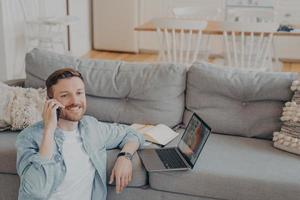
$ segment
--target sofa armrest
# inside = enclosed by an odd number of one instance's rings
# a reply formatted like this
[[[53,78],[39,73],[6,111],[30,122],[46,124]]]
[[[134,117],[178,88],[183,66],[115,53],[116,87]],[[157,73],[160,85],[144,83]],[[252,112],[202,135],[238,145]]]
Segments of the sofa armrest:
[[[10,86],[17,86],[24,87],[25,79],[12,79],[14,80],[10,80],[4,81],[4,83]]]

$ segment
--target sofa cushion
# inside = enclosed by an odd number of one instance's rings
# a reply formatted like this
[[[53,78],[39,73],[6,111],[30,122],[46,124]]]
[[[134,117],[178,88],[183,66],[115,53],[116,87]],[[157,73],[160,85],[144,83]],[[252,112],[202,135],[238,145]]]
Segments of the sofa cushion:
[[[19,177],[18,175],[6,174],[4,174],[0,173],[0,184],[1,192],[0,199],[5,200],[14,200],[18,199],[18,194],[20,182]]]
[[[0,173],[8,173],[17,174],[16,169],[16,149],[15,145],[17,134],[20,132],[5,131],[0,133]]]
[[[149,184],[154,189],[179,193],[219,199],[237,200],[293,200],[300,195],[300,181],[299,177],[300,161],[299,157],[295,155],[278,150],[272,147],[272,141],[234,136],[215,134],[211,134],[193,170],[180,172],[158,172],[149,174]]]
[[[32,51],[26,54],[25,59],[25,73],[26,71],[25,87],[35,87],[33,88],[45,87],[45,81],[51,73],[55,71],[64,67],[67,67],[76,68],[79,63],[79,60],[69,55],[65,55],[49,52],[51,51],[37,49],[33,49]]]
[[[185,104],[186,70],[183,66],[165,63],[161,64],[129,63],[118,61],[89,60],[87,59],[76,59],[72,57],[58,54],[43,50],[35,49],[26,55],[26,71],[27,77],[25,83],[26,87],[38,87],[43,86],[46,79],[53,71],[66,66],[73,67],[81,72],[85,80],[87,99],[87,113],[94,116],[101,121],[117,122],[130,124],[134,123],[154,124],[163,123],[169,126],[173,126],[181,122]]]
[[[297,73],[270,72],[248,71],[237,69],[216,67],[215,65],[204,63],[194,63],[188,73],[187,80],[186,105],[187,109],[194,111],[208,123],[212,128],[214,132],[250,137],[254,137],[271,139],[273,131],[278,131],[281,125],[280,118],[284,102],[291,99],[292,93],[289,88],[292,82],[296,77]]]
[[[123,123],[140,123],[153,124],[162,123],[173,126],[181,122],[184,109],[184,104],[186,80],[186,70],[181,66],[170,64],[158,64],[130,63],[115,61],[83,60],[78,67],[86,81],[86,89],[88,96],[88,102],[87,107],[88,113],[101,119],[108,121],[115,121]]]

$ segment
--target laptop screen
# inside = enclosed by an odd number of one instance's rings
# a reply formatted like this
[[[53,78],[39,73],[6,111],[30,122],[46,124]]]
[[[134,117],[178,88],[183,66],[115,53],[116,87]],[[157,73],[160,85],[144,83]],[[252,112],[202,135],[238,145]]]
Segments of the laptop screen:
[[[198,116],[194,113],[191,118],[187,127],[178,145],[178,147],[188,163],[193,167],[194,166],[209,135],[211,131],[211,128]]]

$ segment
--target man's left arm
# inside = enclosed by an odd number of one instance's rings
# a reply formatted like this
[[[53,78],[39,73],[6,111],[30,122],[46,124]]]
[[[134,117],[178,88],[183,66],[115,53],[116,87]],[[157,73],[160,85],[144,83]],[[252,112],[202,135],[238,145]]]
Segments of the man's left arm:
[[[124,125],[110,124],[105,123],[106,129],[106,149],[110,149],[118,147],[122,149],[116,161],[110,177],[110,185],[115,179],[116,189],[117,193],[124,191],[123,190],[128,184],[132,179],[132,164],[131,159],[134,154],[136,150],[143,146],[145,141],[142,135],[137,132],[133,129],[128,126]]]
[[[123,190],[129,183],[132,179],[132,164],[131,160],[132,156],[136,151],[139,147],[140,143],[128,141],[124,146],[119,155],[117,159],[111,174],[109,183],[112,184],[115,179],[116,187],[116,192],[119,193],[123,191]]]

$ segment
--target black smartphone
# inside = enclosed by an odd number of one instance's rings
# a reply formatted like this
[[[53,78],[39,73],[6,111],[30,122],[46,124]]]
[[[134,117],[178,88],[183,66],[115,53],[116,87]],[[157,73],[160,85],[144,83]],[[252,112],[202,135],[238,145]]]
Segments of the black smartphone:
[[[59,119],[61,112],[61,108],[59,108],[56,110],[57,120],[58,122],[59,120]]]

